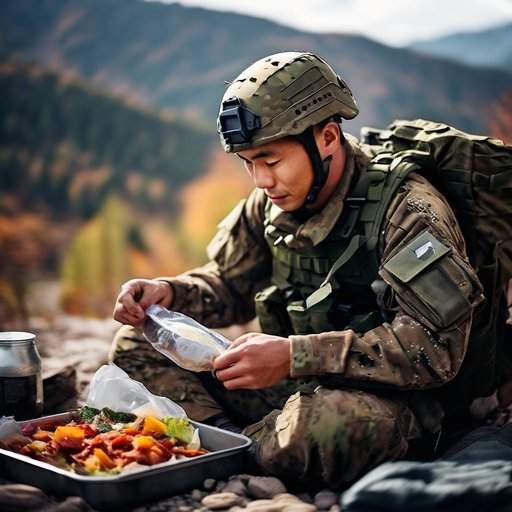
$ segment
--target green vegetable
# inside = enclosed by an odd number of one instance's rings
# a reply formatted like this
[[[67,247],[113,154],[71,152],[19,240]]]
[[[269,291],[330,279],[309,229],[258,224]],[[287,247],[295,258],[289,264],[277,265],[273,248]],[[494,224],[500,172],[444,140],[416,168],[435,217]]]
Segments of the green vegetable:
[[[167,428],[167,436],[175,438],[186,444],[190,443],[192,440],[194,432],[194,428],[189,422],[186,418],[164,417],[164,422]]]
[[[102,415],[105,419],[110,421],[114,423],[128,423],[132,422],[136,419],[136,415],[129,413],[122,412],[118,412],[114,411],[106,407],[101,410]]]
[[[103,433],[108,432],[113,430],[111,425],[107,423],[98,423],[96,426],[98,432]]]
[[[99,409],[92,408],[92,407],[85,406],[80,409],[79,414],[82,420],[86,422],[90,423],[93,421],[94,417],[100,413]]]

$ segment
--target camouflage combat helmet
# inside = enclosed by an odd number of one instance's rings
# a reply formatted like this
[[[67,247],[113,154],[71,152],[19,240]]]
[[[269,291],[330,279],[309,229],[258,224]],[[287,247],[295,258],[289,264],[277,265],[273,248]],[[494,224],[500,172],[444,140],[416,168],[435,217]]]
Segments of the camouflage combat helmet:
[[[228,87],[222,100],[217,124],[222,144],[226,152],[237,152],[272,142],[287,136],[296,136],[305,148],[312,162],[315,179],[305,204],[314,202],[327,177],[330,162],[321,160],[313,135],[313,127],[326,119],[352,119],[358,114],[358,108],[350,90],[345,83],[323,59],[311,53],[295,52],[285,52],[266,57],[256,62],[240,74]]]

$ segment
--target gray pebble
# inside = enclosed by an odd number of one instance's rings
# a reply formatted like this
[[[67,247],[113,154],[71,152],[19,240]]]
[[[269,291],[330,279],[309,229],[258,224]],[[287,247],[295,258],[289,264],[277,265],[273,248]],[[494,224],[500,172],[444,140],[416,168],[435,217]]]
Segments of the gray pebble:
[[[233,480],[236,479],[242,481],[246,486],[250,478],[254,477],[256,475],[242,474],[236,474],[229,477],[229,480]]]
[[[260,499],[251,502],[247,504],[246,509],[249,512],[281,512],[287,504],[286,503],[282,503],[268,499]]]
[[[282,510],[282,512],[315,512],[318,510],[317,509],[314,505],[302,502],[303,503],[292,504],[285,506]]]
[[[67,498],[62,502],[57,505],[53,510],[55,512],[90,512],[91,508],[88,505],[82,498],[77,496]]]
[[[285,493],[287,492],[286,488],[282,482],[276,477],[264,477],[254,476],[249,479],[247,487],[249,493],[252,497],[264,499],[267,498],[271,498],[278,494]]]
[[[202,498],[203,498],[205,494],[201,491],[198,489],[194,489],[191,493],[190,495],[191,499],[195,501],[200,502]]]
[[[317,508],[321,510],[325,510],[338,503],[339,501],[339,496],[335,493],[329,490],[322,490],[315,495],[314,499],[314,503]]]
[[[215,489],[216,492],[222,492],[225,486],[226,486],[226,482],[224,481],[219,481],[216,486]]]
[[[207,491],[211,491],[215,488],[216,482],[216,480],[212,478],[207,478],[209,479],[205,479],[203,483],[203,488]]]
[[[245,484],[241,481],[237,479],[233,479],[228,482],[223,488],[223,492],[232,492],[240,496],[246,496],[247,490],[247,488]]]
[[[242,504],[243,501],[241,497],[233,493],[227,492],[225,493],[217,493],[206,496],[202,499],[202,505],[212,510],[217,510],[226,509],[238,505]]]
[[[49,502],[49,498],[44,492],[37,488],[32,486],[21,484],[9,484],[0,486],[0,510],[3,512],[18,512],[32,510],[41,510],[45,504]]]

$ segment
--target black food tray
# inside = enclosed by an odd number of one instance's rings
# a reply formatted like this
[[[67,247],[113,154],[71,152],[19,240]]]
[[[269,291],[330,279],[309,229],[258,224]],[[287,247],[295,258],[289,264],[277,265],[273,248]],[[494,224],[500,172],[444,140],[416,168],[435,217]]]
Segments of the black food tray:
[[[38,487],[49,493],[60,497],[76,495],[80,496],[93,507],[99,510],[122,510],[201,487],[205,478],[224,479],[234,473],[243,472],[247,461],[247,451],[251,444],[251,440],[245,436],[200,423],[191,421],[194,426],[199,429],[201,444],[209,453],[171,463],[167,462],[131,471],[124,474],[109,476],[90,476],[80,475],[5,449],[0,449],[0,474],[6,479],[31,485]],[[64,424],[77,417],[75,411],[19,422],[21,427],[30,424],[43,427]]]

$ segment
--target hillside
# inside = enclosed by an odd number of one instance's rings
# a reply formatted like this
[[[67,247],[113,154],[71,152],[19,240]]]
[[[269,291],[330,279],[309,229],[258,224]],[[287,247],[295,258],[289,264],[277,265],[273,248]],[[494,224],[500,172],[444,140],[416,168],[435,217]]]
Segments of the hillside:
[[[483,66],[501,68],[508,71],[512,71],[512,22],[502,26],[494,27],[482,31],[462,32],[443,37],[413,43],[410,48],[435,56],[445,57],[476,66]]]
[[[109,194],[115,192],[138,208],[148,211],[171,208],[176,202],[180,188],[205,172],[205,159],[214,137],[183,123],[165,119],[155,113],[130,106],[119,99],[102,93],[73,79],[29,65],[14,61],[2,61],[0,66],[0,188],[2,195],[0,206],[13,208],[13,200],[22,209],[42,210],[55,218],[86,218],[95,213]]]
[[[173,109],[202,122],[214,131],[218,103],[224,89],[224,81],[232,79],[253,60],[274,52],[289,50],[308,50],[317,52],[331,62],[352,87],[361,107],[361,114],[348,126],[355,133],[363,124],[382,125],[397,117],[403,118],[420,116],[450,122],[467,130],[485,131],[488,105],[512,86],[512,75],[501,71],[474,68],[443,59],[428,57],[411,50],[391,48],[362,37],[352,35],[306,33],[257,18],[172,4],[134,0],[23,0],[4,0],[0,22],[0,52],[7,54],[16,53],[40,63],[78,72],[82,76],[115,91],[123,91],[149,104]]]

